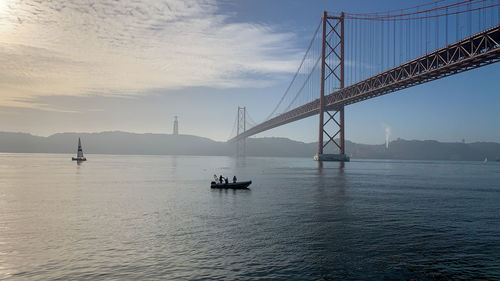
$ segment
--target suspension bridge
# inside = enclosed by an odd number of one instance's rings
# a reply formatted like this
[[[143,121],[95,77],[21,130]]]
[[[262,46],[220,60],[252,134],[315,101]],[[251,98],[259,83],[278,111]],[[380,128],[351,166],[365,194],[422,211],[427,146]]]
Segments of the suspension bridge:
[[[237,134],[230,137],[229,142],[236,142],[239,155],[244,155],[246,138],[282,125],[318,114],[319,118],[318,151],[314,159],[322,161],[350,161],[345,153],[344,108],[348,105],[474,69],[500,61],[500,0],[478,0],[456,1],[442,0],[407,8],[383,12],[358,14],[341,12],[332,14],[324,12],[298,68],[278,103],[264,121],[257,123],[249,116],[246,107],[239,107],[233,130]],[[325,154],[325,148],[330,145],[337,153]]]

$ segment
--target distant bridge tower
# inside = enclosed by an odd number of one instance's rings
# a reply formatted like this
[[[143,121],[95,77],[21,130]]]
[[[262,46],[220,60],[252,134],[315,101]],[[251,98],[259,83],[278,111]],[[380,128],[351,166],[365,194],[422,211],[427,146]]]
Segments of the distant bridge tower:
[[[349,158],[345,155],[344,128],[344,106],[338,106],[334,108],[325,108],[325,83],[328,78],[338,81],[339,89],[344,88],[344,13],[341,13],[340,16],[329,16],[325,10],[322,17],[322,42],[321,65],[321,77],[319,107],[319,129],[318,152],[314,159],[320,161],[349,161]],[[324,149],[330,142],[334,143],[339,150],[339,154],[324,154]],[[324,128],[330,121],[336,128],[334,132],[329,132]],[[328,139],[325,143],[323,139],[325,134]],[[328,59],[332,55],[334,60]],[[324,122],[325,112],[327,117]],[[338,142],[334,139],[338,136]]]
[[[237,120],[237,135],[238,135],[246,131],[246,107],[238,107]],[[246,138],[241,138],[243,139],[238,140],[236,145],[237,147],[237,156],[245,156],[246,154]]]
[[[178,116],[174,116],[173,132],[173,135],[178,135]]]

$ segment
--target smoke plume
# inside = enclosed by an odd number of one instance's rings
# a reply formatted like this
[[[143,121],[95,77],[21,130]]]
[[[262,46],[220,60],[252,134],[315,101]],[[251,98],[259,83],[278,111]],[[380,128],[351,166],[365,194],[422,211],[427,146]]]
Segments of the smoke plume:
[[[391,133],[391,127],[386,124],[383,124],[383,125],[385,128],[385,139],[386,149],[388,148],[389,144],[389,140]]]

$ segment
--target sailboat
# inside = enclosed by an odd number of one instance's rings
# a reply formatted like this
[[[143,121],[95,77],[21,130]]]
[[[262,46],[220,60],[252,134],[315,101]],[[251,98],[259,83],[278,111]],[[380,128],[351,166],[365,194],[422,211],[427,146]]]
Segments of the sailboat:
[[[83,151],[82,148],[80,138],[78,140],[78,144],[77,157],[72,157],[72,160],[75,161],[86,161],[86,159],[83,155]]]

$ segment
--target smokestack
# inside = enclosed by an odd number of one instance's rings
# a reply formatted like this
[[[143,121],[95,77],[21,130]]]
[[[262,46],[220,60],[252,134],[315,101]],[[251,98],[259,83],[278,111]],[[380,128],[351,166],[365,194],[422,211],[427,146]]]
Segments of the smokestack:
[[[388,149],[389,144],[389,140],[391,133],[391,127],[387,125],[384,124],[385,130],[385,139],[386,149]]]
[[[174,117],[173,131],[173,135],[178,135],[178,120],[177,118],[179,117],[175,116]]]

